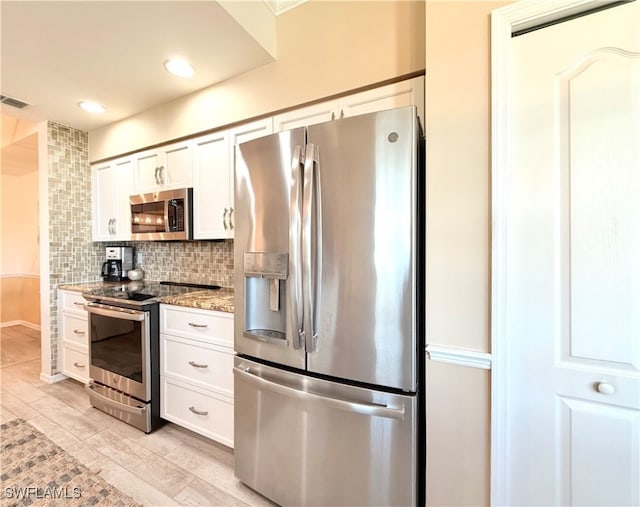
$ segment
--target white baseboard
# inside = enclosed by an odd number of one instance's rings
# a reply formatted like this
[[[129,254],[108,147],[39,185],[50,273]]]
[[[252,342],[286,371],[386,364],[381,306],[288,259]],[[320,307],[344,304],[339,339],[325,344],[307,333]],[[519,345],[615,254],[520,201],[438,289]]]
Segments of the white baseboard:
[[[464,366],[490,370],[492,366],[492,354],[485,353],[464,349],[430,344],[426,346],[426,351],[430,360]]]
[[[59,373],[52,375],[45,374],[44,372],[41,372],[40,376],[40,380],[46,383],[52,384],[66,379],[68,378],[67,376],[61,373]]]
[[[20,325],[32,329],[39,331],[41,330],[41,329],[40,325],[35,324],[25,321],[19,320],[15,320],[13,321],[9,321],[0,323],[0,328],[9,327]]]

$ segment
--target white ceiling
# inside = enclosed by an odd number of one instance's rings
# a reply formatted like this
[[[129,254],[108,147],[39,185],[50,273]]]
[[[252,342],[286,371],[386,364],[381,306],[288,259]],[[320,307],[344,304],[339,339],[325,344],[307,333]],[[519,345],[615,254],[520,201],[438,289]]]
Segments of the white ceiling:
[[[2,173],[17,175],[37,169],[37,136],[19,136],[29,122],[54,121],[85,131],[90,131],[274,61],[275,43],[275,16],[308,0],[168,0],[140,1],[46,0],[42,1],[0,0],[0,93],[30,104],[21,110],[5,104],[0,105],[2,129]],[[172,55],[187,58],[195,68],[195,75],[188,79],[172,76],[163,69],[163,62]],[[100,115],[89,114],[78,107],[77,102],[86,99],[99,101],[108,111]],[[263,44],[270,30],[274,45]]]
[[[0,112],[33,122],[49,120],[87,131],[106,125],[274,61],[271,51],[257,41],[261,39],[255,27],[257,18],[271,24],[275,42],[275,15],[300,3],[296,0],[242,0],[244,4],[254,3],[250,29],[246,29],[247,23],[240,24],[230,13],[236,0],[219,2],[214,0],[132,1],[49,0],[43,1],[2,0],[0,4],[1,24],[0,29],[1,39],[0,93],[31,104],[21,110],[2,104]],[[163,61],[172,56],[183,56],[191,62],[197,73],[191,78],[185,79],[172,76],[163,69]],[[77,107],[77,101],[90,99],[101,102],[108,112],[93,116]]]

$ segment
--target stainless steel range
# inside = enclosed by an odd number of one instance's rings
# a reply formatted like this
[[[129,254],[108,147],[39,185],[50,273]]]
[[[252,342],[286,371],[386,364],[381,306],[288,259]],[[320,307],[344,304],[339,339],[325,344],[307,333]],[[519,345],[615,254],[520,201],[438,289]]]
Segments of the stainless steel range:
[[[86,306],[88,313],[90,338],[89,343],[90,381],[87,387],[90,394],[90,401],[93,406],[147,433],[157,428],[162,422],[160,415],[159,328],[159,300],[164,296],[188,292],[199,288],[214,289],[220,286],[166,282],[154,283],[142,282],[130,282],[125,284],[109,285],[84,292],[83,296],[88,302]]]

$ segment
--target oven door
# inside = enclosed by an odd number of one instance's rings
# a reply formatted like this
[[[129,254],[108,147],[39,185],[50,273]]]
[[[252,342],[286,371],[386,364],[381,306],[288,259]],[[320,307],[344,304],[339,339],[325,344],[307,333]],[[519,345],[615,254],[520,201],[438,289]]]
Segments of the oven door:
[[[150,333],[149,312],[95,303],[86,304],[88,312],[90,337],[89,344],[90,378],[94,381],[111,387],[147,403],[151,398],[150,373]]]

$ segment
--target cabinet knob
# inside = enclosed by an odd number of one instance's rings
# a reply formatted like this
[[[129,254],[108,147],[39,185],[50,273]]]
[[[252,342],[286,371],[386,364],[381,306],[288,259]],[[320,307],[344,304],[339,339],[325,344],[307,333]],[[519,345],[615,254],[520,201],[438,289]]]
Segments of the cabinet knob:
[[[615,387],[611,384],[605,382],[601,382],[597,384],[596,388],[599,393],[610,395],[610,394],[614,394],[616,391]]]

